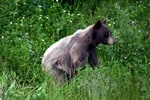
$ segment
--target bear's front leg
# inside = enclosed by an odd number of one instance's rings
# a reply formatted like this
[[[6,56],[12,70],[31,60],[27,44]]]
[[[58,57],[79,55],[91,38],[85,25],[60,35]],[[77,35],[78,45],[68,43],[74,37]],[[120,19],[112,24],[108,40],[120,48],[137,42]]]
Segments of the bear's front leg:
[[[97,65],[98,61],[96,53],[96,48],[93,49],[89,51],[89,55],[88,60],[91,67],[93,68]]]

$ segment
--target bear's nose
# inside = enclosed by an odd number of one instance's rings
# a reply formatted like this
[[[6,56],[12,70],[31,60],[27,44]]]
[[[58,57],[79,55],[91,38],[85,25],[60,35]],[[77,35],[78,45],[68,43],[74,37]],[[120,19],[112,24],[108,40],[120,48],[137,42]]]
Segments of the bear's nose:
[[[109,37],[108,40],[108,44],[112,45],[116,43],[117,41],[118,40],[112,37]]]

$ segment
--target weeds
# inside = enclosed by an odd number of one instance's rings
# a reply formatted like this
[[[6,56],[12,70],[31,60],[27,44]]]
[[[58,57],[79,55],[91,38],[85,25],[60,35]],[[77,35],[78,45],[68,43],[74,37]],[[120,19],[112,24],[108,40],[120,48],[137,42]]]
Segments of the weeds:
[[[129,1],[128,0],[122,1],[102,1],[104,0],[96,1],[84,1],[65,2],[65,0],[61,0],[57,2],[53,0],[47,1],[49,0],[2,0],[0,3],[0,69],[0,99],[4,99],[8,100],[15,99],[30,99],[63,100],[137,100],[150,100],[150,77],[150,49],[150,37],[149,33],[150,23],[150,15],[149,11],[150,7],[150,1]],[[88,67],[84,70],[68,84],[67,83],[62,87],[57,87],[49,75],[46,74],[42,69],[41,62],[41,58],[44,52],[51,44],[64,37],[73,33],[80,28],[84,28],[97,20],[101,20],[107,18],[108,20],[108,26],[112,31],[114,36],[118,37],[118,43],[113,46],[103,46],[101,45],[96,49],[99,57],[99,64],[97,69],[93,70]]]

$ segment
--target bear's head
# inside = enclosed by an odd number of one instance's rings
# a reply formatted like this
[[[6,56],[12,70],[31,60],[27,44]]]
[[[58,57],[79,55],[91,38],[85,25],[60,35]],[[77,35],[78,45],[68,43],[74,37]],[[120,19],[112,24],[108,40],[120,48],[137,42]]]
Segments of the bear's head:
[[[116,43],[116,39],[112,37],[112,33],[108,28],[106,25],[106,20],[102,21],[98,21],[94,24],[93,28],[92,39],[95,41],[96,45],[100,44],[101,43],[106,45],[109,44],[115,44]]]

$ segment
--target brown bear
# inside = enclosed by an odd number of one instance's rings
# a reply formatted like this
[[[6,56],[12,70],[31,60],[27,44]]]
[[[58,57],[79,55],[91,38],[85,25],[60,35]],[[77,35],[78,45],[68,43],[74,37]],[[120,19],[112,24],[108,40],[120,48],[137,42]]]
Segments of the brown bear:
[[[83,68],[85,64],[90,64],[90,66],[94,68],[97,64],[98,62],[96,52],[96,46],[99,44],[114,44],[116,41],[117,40],[113,38],[112,35],[111,31],[109,30],[105,24],[106,24],[106,20],[102,21],[97,21],[95,24],[91,25],[84,29],[77,30],[73,35],[67,36],[58,41],[49,47],[44,54],[43,58],[42,59],[42,63],[44,67],[44,69],[52,75],[54,79],[58,81],[60,84],[64,83],[65,80],[68,80],[73,77],[77,74],[77,68],[79,67]]]

